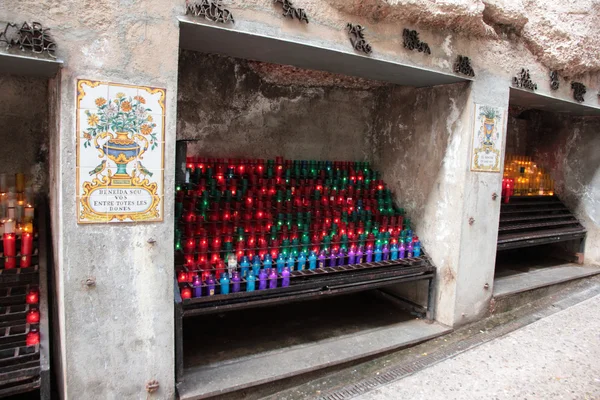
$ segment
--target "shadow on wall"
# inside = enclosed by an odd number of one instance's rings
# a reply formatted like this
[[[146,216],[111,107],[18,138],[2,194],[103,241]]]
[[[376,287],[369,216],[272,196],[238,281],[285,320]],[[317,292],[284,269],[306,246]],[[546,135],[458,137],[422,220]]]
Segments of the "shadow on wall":
[[[433,193],[448,176],[464,174],[464,171],[453,170],[451,164],[444,168],[444,163],[456,156],[455,151],[451,146],[451,138],[456,132],[459,121],[468,108],[469,86],[468,82],[427,88],[394,87],[389,89],[380,97],[375,122],[376,142],[377,140],[376,167],[383,172],[383,176],[398,196],[397,201],[404,206],[409,216],[416,221],[422,220],[428,207],[434,207],[439,197]]]
[[[0,173],[7,173],[11,176],[18,172],[25,173],[37,192],[46,192],[48,188],[48,128],[49,116],[48,79],[35,77],[22,76],[0,75],[0,144]]]
[[[456,207],[464,188],[461,183],[466,173],[459,158],[464,156],[458,147],[464,135],[464,126],[460,126],[460,121],[468,110],[470,87],[468,82],[427,88],[392,87],[384,90],[379,100],[374,122],[377,151],[375,159],[376,168],[383,172],[383,177],[396,195],[396,200],[405,210],[414,223],[412,225],[424,243],[436,243],[437,261],[443,260],[443,265],[436,265],[443,280],[438,285],[451,285],[454,278],[452,271],[456,268],[449,259],[454,247],[451,242],[456,241],[458,226],[449,226],[448,212]],[[419,304],[426,304],[428,288],[424,285],[404,284],[388,289]],[[439,217],[440,212],[444,213],[443,222]]]
[[[375,108],[378,83],[373,89],[348,85],[310,86],[287,84],[292,79],[284,74],[291,71],[290,67],[261,63],[261,68],[256,69],[255,62],[227,57],[187,51],[182,51],[180,56],[177,140],[194,140],[188,144],[188,153],[211,157],[236,158],[240,157],[261,158],[273,158],[278,155],[290,159],[347,160],[373,160],[372,132],[372,114]],[[256,72],[258,70],[277,78],[285,84],[269,82]],[[306,71],[308,81],[314,73],[306,70],[293,69],[294,74]],[[294,76],[296,82],[303,77]]]
[[[588,230],[588,237],[586,245],[586,262],[600,263],[600,187],[600,117],[576,117],[565,114],[545,112],[536,110],[527,110],[519,113],[518,119],[527,123],[526,138],[526,155],[530,156],[551,174],[555,182],[555,191],[570,209],[574,210],[581,221]]]

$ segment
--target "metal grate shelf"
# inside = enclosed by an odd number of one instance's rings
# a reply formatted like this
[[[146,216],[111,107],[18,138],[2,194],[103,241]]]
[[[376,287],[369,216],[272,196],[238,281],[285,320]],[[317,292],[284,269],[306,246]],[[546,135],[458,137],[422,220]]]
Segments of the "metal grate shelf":
[[[0,287],[14,286],[22,284],[35,284],[39,283],[39,265],[33,265],[30,267],[24,268],[4,269],[0,269]]]
[[[526,197],[511,197],[510,203],[502,205],[500,213],[500,221],[497,250],[505,250],[573,240],[585,240],[586,230],[558,197],[528,196]]]
[[[380,287],[400,282],[434,278],[435,269],[426,256],[415,258],[322,268],[312,270],[292,271],[290,278],[290,286],[250,292],[245,292],[245,285],[242,281],[241,292],[224,295],[217,295],[182,300],[183,317],[227,311],[237,309],[268,305],[315,298],[326,295],[338,294]]]

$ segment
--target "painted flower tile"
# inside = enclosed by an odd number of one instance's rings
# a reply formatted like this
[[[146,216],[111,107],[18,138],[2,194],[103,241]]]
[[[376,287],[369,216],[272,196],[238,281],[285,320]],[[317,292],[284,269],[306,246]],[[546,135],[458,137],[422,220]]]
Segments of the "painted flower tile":
[[[92,87],[86,87],[86,94],[83,98],[79,99],[78,103],[77,108],[82,109],[94,109],[97,107],[96,100],[100,98],[106,99],[108,96],[108,84],[102,84]]]
[[[166,90],[162,89],[118,84],[87,80],[79,80],[77,86],[78,90],[77,105],[77,176],[79,213],[77,222],[85,223],[163,221],[162,203],[163,193],[164,143],[164,127]]]

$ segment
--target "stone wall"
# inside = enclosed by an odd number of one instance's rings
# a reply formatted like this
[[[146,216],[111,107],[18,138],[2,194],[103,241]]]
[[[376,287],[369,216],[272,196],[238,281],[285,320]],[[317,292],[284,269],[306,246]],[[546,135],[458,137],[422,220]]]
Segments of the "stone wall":
[[[18,172],[25,173],[28,177],[36,190],[44,192],[48,191],[48,121],[49,117],[48,94],[48,80],[43,78],[0,75],[0,140],[2,144],[0,148],[0,173],[10,174],[10,184],[14,185],[13,175]]]
[[[506,154],[521,155],[528,155],[528,123],[525,117],[520,115],[524,110],[520,108],[510,108],[508,116],[508,122],[506,136]]]
[[[372,160],[373,150],[373,113],[376,102],[376,90],[369,90],[366,82],[359,86],[354,82],[338,85],[327,85],[327,77],[321,76],[316,84],[310,84],[310,79],[300,79],[301,70],[293,69],[294,76],[290,76],[288,67],[244,61],[221,56],[182,51],[179,65],[178,120],[177,139],[192,140],[188,144],[188,154],[210,157],[234,158],[238,157],[261,158],[272,158],[279,156],[289,159],[350,160]],[[265,79],[276,74],[279,78],[275,84]],[[280,74],[282,70],[288,72],[285,78]],[[268,76],[260,72],[269,68]]]

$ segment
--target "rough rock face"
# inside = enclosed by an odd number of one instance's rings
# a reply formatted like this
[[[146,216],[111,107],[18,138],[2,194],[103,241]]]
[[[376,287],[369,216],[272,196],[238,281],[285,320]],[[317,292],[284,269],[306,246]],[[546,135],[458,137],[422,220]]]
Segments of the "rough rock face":
[[[566,75],[575,75],[589,72],[600,71],[600,0],[524,0],[525,11],[529,19],[523,30],[523,37],[529,48],[540,60],[543,64]]]
[[[367,17],[377,21],[395,22],[400,21],[436,30],[443,29],[453,31],[459,34],[483,37],[498,38],[507,33],[512,34],[509,38],[517,40],[521,39],[532,52],[548,68],[557,70],[564,76],[600,71],[600,0],[445,0],[441,1],[429,0],[327,0],[333,7],[341,12]]]
[[[521,0],[483,0],[485,7],[482,16],[485,23],[495,28],[500,32],[511,32],[520,33],[528,21],[528,17],[523,14],[523,4]]]
[[[481,0],[445,0],[441,1],[429,0],[327,0],[332,6],[340,11],[371,18],[375,21],[384,21],[388,22],[403,21],[412,24],[426,26],[430,28],[466,31],[477,36],[490,35],[494,32],[492,28],[483,22],[482,14],[485,6]]]

